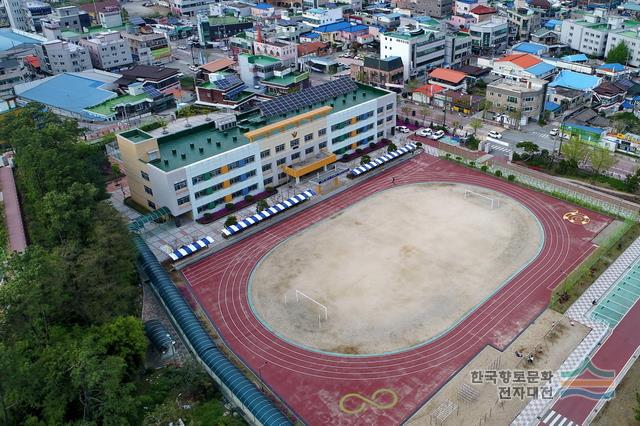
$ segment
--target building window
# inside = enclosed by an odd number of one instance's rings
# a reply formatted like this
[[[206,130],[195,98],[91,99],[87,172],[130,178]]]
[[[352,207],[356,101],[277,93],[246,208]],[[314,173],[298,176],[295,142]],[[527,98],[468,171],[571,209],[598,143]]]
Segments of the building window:
[[[142,171],[141,172],[140,171],[141,175],[141,176],[144,180],[148,181],[150,180],[149,176],[146,172]]]
[[[146,193],[150,195],[153,195],[153,193],[152,189],[148,187],[145,184],[144,188],[145,192]]]
[[[156,208],[156,204],[149,200],[147,200],[147,204],[150,209],[155,210]]]
[[[177,204],[179,205],[183,205],[184,204],[189,203],[190,199],[189,196],[184,196],[186,197],[182,197],[177,200]]]
[[[508,96],[507,98],[507,102],[513,103],[517,103],[518,99],[517,98],[512,96]]]
[[[283,144],[281,144],[276,146],[276,153],[277,153],[281,152],[285,150],[285,145]]]
[[[380,107],[377,109],[377,113],[383,113],[384,109],[384,107]]]
[[[387,111],[392,109],[393,107],[393,103],[388,104],[386,105],[386,109]]]
[[[298,149],[299,147],[299,139],[297,138],[291,141],[290,142],[290,147],[293,149]]]
[[[262,166],[262,171],[265,172],[271,170],[272,166],[272,165],[273,164],[269,163]]]
[[[310,154],[314,152],[314,147],[310,147],[305,150],[305,154]]]
[[[318,136],[322,136],[326,135],[326,128],[323,128],[318,131]]]
[[[264,185],[266,186],[272,183],[273,182],[273,178],[272,177],[268,177],[270,178],[264,179],[263,184]]]
[[[319,144],[318,147],[319,149],[323,149],[327,147],[327,142],[323,142]]]
[[[278,178],[278,179],[282,179],[286,178],[287,174],[286,176],[286,173],[279,173]]]
[[[185,180],[178,182],[174,184],[174,190],[177,191],[183,188],[186,188],[187,186],[187,181]]]
[[[301,153],[297,152],[291,155],[291,159],[294,160],[300,158],[300,154]]]
[[[312,133],[305,135],[304,139],[305,141],[306,142],[307,142],[313,139],[313,133]]]
[[[388,116],[387,118],[386,116],[386,121],[389,122],[393,119],[393,116]]]
[[[266,149],[268,150],[263,150],[260,154],[260,156],[262,159],[270,156],[270,149]]]
[[[281,158],[277,160],[276,163],[278,166],[282,165],[286,163],[286,158]]]

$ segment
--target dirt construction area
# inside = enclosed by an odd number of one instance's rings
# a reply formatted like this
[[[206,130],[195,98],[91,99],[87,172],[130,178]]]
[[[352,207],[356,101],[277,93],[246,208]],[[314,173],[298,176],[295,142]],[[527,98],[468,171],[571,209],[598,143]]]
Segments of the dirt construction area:
[[[293,343],[312,349],[349,354],[376,354],[400,350],[423,343],[446,331],[495,291],[514,274],[536,257],[543,242],[542,230],[531,212],[510,198],[484,188],[454,184],[412,184],[377,193],[329,218],[317,223],[283,242],[262,259],[252,274],[249,295],[253,311],[274,332]]]

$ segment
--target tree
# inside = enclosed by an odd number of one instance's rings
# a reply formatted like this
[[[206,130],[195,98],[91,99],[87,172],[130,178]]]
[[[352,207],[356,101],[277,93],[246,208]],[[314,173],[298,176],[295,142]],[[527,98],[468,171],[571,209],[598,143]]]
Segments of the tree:
[[[573,168],[577,168],[580,162],[587,159],[590,152],[589,147],[578,139],[576,138],[571,138],[570,140],[566,141],[562,144],[561,152],[567,161],[569,166]]]
[[[517,144],[516,145],[517,148],[523,149],[526,154],[527,152],[527,158],[525,159],[528,159],[535,155],[540,150],[538,145],[532,142],[528,141],[524,141]]]
[[[591,152],[589,158],[593,171],[595,175],[599,175],[602,171],[607,170],[616,164],[617,160],[611,152],[607,149],[598,147],[594,147]]]
[[[363,155],[360,159],[360,164],[363,165],[371,161],[371,160],[370,156],[366,155]]]
[[[227,227],[237,224],[237,219],[235,216],[231,215],[226,218],[224,225]]]
[[[264,200],[259,200],[256,204],[256,212],[258,213],[262,211],[267,209],[269,207],[268,203]]]
[[[429,117],[431,114],[431,109],[426,107],[424,107],[420,109],[420,114],[422,115],[423,119],[423,125],[426,121],[427,117]]]
[[[483,121],[477,118],[473,118],[469,123],[469,125],[473,130],[473,135],[475,136],[477,132],[477,130],[483,127]]]
[[[621,41],[611,49],[607,55],[606,59],[607,63],[616,63],[626,65],[628,61],[630,55],[630,51],[625,42]]]
[[[387,146],[387,152],[391,152],[397,149],[397,146],[393,143],[389,143]]]

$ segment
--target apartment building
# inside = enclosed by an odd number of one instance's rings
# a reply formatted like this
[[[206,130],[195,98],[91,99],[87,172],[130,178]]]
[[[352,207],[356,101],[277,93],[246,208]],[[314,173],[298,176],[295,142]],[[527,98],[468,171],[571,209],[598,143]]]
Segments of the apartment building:
[[[454,0],[397,0],[391,3],[397,7],[413,11],[417,15],[427,15],[436,18],[443,18],[451,15],[454,7]]]
[[[479,54],[488,54],[503,51],[507,46],[509,31],[509,25],[507,20],[502,17],[493,16],[491,20],[471,24],[469,28],[469,33],[472,43],[472,52]]]
[[[590,55],[600,57],[604,56],[607,51],[608,40],[611,34],[615,32],[623,33],[627,31],[637,30],[640,26],[640,22],[628,20],[621,16],[611,16],[607,15],[605,10],[597,9],[593,13],[584,15],[582,20],[566,20],[562,21],[560,36],[560,42],[568,45],[574,50]]]
[[[68,72],[78,72],[92,68],[91,56],[85,47],[64,41],[58,40],[53,40],[35,46],[36,54],[40,60],[41,64],[41,70],[49,74],[56,74]]]
[[[543,110],[545,99],[545,87],[547,83],[545,80],[534,79],[530,79],[526,82],[515,81],[507,78],[490,83],[487,87],[486,96],[487,101],[491,102],[493,111],[505,111],[507,116],[504,119],[514,126],[522,125],[526,125],[530,119],[538,120]]]
[[[343,12],[342,7],[334,7],[332,8],[323,7],[319,8],[315,8],[309,9],[303,12],[303,23],[311,27],[317,27],[323,25],[329,24],[343,20]]]
[[[27,32],[31,30],[31,22],[27,8],[22,0],[3,0],[4,8],[11,28],[13,29]]]
[[[250,87],[259,88],[263,85],[270,94],[284,94],[294,92],[309,86],[309,72],[297,72],[295,59],[282,59],[266,55],[253,55],[242,53],[238,55],[238,65],[241,80]]]
[[[445,34],[440,31],[424,29],[413,26],[400,26],[397,31],[384,33],[380,37],[380,58],[385,59],[394,56],[400,56],[404,67],[403,80],[416,79],[424,79],[430,70],[439,67],[444,63],[445,55]]]
[[[195,16],[201,13],[206,15],[209,10],[210,5],[217,2],[214,0],[170,0],[169,3],[170,9],[172,13],[183,16]]]
[[[80,40],[80,45],[85,47],[88,51],[94,68],[105,70],[116,70],[133,64],[133,59],[130,46],[121,36],[120,32],[108,32],[98,34],[86,40]]]
[[[156,65],[171,61],[171,49],[167,37],[161,33],[155,33],[152,27],[144,26],[142,27],[128,28],[128,31],[122,33],[122,37],[129,45],[131,52],[133,61],[138,64],[145,65]]]
[[[609,34],[604,52],[605,57],[609,52],[610,50],[617,46],[620,42],[624,42],[629,50],[630,53],[626,65],[634,67],[640,67],[640,27],[620,30],[610,32]]]
[[[23,63],[16,58],[5,58],[0,60],[0,99],[12,94],[12,90],[15,85],[26,81],[29,77],[29,71],[23,64]]]
[[[195,218],[223,208],[225,204],[242,200],[245,196],[263,191],[266,186],[275,186],[316,173],[337,160],[338,156],[393,134],[396,113],[396,93],[359,84],[344,78],[259,104],[259,110],[247,116],[220,113],[211,114],[206,118],[190,117],[189,126],[181,119],[165,128],[147,132],[135,129],[117,135],[117,141],[128,178],[132,198],[137,202],[152,209],[167,207],[174,216],[186,215]]]
[[[468,64],[472,54],[472,39],[468,33],[464,32],[459,32],[455,33],[447,33],[445,37],[445,53],[444,64],[454,68],[458,68]]]
[[[509,23],[515,30],[516,39],[527,40],[529,39],[529,34],[537,30],[541,27],[541,18],[539,13],[532,9],[526,8],[518,8],[516,9],[507,9],[507,18]]]
[[[53,13],[47,18],[41,20],[43,28],[43,35],[50,40],[55,39],[60,32],[67,31],[72,31],[76,33],[82,33],[84,28],[88,28],[91,27],[91,18],[89,14],[76,6],[68,6],[54,9]]]

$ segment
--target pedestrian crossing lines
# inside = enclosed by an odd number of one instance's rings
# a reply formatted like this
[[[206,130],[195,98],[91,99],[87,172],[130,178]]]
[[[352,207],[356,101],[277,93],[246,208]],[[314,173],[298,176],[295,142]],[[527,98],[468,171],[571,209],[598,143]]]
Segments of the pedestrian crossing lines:
[[[509,147],[505,147],[500,145],[494,144],[490,144],[490,152],[493,151],[498,151],[506,154],[510,154],[512,151]]]
[[[548,133],[536,131],[532,131],[534,132],[530,132],[529,134],[535,136],[535,137],[544,138],[548,139],[550,136]]]
[[[579,426],[579,425],[553,410],[550,410],[543,419],[541,423],[548,426]]]

